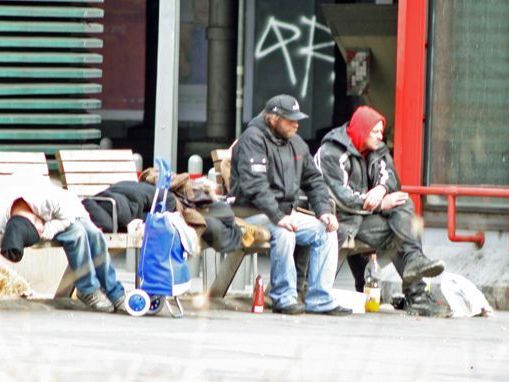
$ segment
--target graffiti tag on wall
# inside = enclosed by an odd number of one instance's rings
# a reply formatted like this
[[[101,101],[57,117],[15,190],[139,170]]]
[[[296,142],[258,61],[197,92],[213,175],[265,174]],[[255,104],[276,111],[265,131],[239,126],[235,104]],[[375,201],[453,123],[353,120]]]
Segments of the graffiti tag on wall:
[[[322,24],[316,21],[316,15],[311,17],[301,16],[297,25],[280,20],[273,16],[268,17],[266,25],[255,47],[255,59],[260,60],[272,54],[282,54],[289,80],[292,86],[297,86],[297,76],[294,64],[295,60],[305,59],[304,71],[302,74],[302,84],[300,87],[300,97],[305,98],[307,94],[312,60],[315,59],[322,60],[330,63],[334,63],[334,55],[323,51],[336,45],[331,39],[331,32],[329,28]],[[317,37],[317,32],[322,32],[327,37],[319,40]],[[303,29],[307,34],[307,39],[301,43],[301,37],[303,37]],[[289,49],[290,44],[300,44],[297,49]],[[331,80],[333,80],[333,71],[331,71]],[[272,45],[269,41],[273,41]]]

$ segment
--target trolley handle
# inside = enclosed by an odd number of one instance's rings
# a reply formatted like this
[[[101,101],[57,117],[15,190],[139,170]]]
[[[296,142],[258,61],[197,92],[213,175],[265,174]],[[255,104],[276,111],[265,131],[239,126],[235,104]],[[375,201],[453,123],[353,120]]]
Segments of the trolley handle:
[[[161,157],[155,157],[155,163],[156,167],[159,173],[158,180],[156,186],[157,187],[151,207],[150,213],[153,214],[155,211],[160,190],[164,190],[163,199],[161,205],[160,212],[166,212],[166,203],[168,191],[171,183],[171,167],[169,161]]]

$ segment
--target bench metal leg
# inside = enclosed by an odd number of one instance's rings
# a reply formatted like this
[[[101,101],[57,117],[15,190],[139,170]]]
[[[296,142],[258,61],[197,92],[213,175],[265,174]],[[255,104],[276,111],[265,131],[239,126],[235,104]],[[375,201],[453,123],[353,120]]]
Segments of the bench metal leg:
[[[209,297],[215,298],[217,297],[224,298],[240,266],[245,255],[243,250],[238,250],[228,254],[225,259],[220,266],[219,271],[209,291]]]
[[[345,262],[348,255],[348,250],[346,249],[340,249],[339,251],[338,258],[338,262],[336,272],[336,278],[339,273],[341,269]]]
[[[74,281],[74,273],[68,265],[65,270],[55,293],[54,298],[67,298],[71,297],[73,292],[75,288]]]

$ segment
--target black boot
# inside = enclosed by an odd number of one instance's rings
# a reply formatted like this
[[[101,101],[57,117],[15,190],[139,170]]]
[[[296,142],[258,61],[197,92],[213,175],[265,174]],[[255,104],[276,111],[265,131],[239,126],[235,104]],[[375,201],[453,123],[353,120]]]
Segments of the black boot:
[[[404,307],[407,313],[407,314],[417,316],[436,317],[440,317],[444,318],[452,316],[452,312],[446,303],[441,303],[434,298],[432,294],[426,291],[426,285],[422,280],[403,288],[405,296],[405,302]]]
[[[412,254],[405,262],[402,278],[404,282],[410,283],[421,279],[424,277],[434,277],[439,275],[443,272],[445,268],[445,263],[441,260],[430,260],[425,256],[421,254]]]

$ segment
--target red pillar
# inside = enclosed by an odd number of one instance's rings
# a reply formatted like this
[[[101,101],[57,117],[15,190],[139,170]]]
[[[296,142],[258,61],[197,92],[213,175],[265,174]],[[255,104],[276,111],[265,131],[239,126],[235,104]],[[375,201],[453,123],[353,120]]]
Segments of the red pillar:
[[[394,149],[395,165],[403,185],[422,185],[423,173],[424,122],[425,92],[427,21],[427,10],[428,4],[427,0],[400,0],[398,7],[397,62],[395,112]],[[414,196],[414,203],[419,214],[421,210],[420,197]]]

